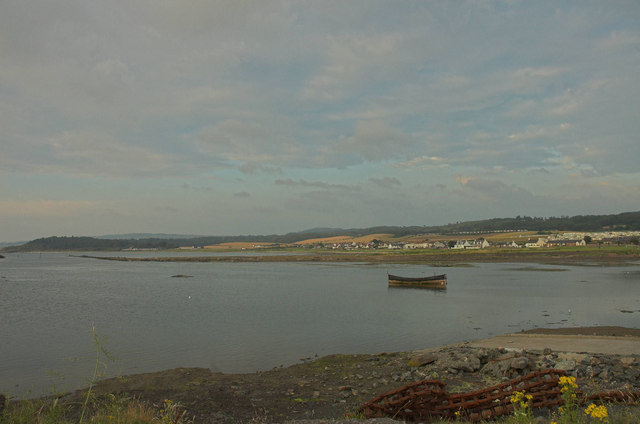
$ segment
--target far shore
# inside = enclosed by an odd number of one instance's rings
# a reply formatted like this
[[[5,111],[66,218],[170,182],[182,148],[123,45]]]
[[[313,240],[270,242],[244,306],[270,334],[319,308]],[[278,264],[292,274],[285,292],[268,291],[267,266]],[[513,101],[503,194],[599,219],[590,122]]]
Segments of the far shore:
[[[86,258],[115,261],[172,262],[329,262],[373,263],[408,264],[426,264],[448,266],[479,262],[492,263],[511,262],[509,263],[526,262],[548,264],[587,265],[618,265],[640,263],[640,250],[636,249],[620,251],[605,249],[600,250],[590,249],[582,251],[574,250],[542,250],[488,250],[483,250],[444,252],[435,250],[431,251],[373,252],[322,252],[310,254],[294,252],[290,254],[272,255],[260,255],[261,251],[251,251],[259,254],[253,255],[203,256],[140,257],[77,255]]]

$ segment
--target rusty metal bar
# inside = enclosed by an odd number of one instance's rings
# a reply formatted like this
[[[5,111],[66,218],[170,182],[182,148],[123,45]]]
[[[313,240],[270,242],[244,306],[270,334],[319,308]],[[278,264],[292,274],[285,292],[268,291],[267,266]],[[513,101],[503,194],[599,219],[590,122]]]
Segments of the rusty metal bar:
[[[400,418],[406,421],[423,422],[427,423],[433,418],[445,418],[452,419],[458,417],[474,422],[511,414],[514,408],[510,401],[514,391],[523,391],[532,396],[531,408],[553,408],[563,404],[562,394],[558,384],[560,376],[566,376],[565,371],[549,369],[532,373],[500,384],[476,391],[452,395],[447,392],[445,383],[435,380],[425,380],[408,384],[398,389],[382,394],[362,405],[359,409],[367,418],[386,417]],[[640,392],[611,391],[584,397],[581,392],[576,393],[580,403],[593,402],[617,402],[640,403]]]

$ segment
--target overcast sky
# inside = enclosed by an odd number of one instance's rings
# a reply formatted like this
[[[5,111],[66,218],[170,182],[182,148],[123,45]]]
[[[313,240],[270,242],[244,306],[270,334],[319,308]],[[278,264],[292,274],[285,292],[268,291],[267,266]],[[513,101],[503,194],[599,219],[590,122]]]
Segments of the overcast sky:
[[[341,1],[81,0],[74,1],[0,0],[0,242],[57,235],[93,235],[132,232],[157,232],[218,235],[283,233],[317,227],[363,227],[377,225],[435,225],[464,220],[498,217],[603,214],[640,210],[640,3],[636,1]]]

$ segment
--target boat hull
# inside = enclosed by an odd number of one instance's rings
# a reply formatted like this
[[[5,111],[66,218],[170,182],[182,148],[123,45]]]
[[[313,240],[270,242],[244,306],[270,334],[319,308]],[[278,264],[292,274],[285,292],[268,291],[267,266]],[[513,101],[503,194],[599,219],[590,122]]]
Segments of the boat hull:
[[[407,277],[402,277],[389,274],[388,277],[388,281],[389,287],[418,287],[425,288],[446,289],[447,283],[447,279],[446,274],[428,277],[411,278]]]

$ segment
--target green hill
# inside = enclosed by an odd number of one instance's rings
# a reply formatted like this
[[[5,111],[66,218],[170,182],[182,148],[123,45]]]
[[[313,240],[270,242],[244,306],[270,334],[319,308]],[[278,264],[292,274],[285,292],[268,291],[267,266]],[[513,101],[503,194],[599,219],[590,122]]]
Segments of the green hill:
[[[280,235],[201,236],[197,237],[169,235],[165,238],[125,238],[77,237],[50,237],[37,239],[18,246],[8,246],[1,250],[5,252],[44,251],[89,251],[135,249],[170,249],[182,246],[202,246],[230,242],[293,243],[306,239],[339,236],[361,236],[371,234],[391,234],[398,237],[420,234],[488,233],[506,231],[583,231],[587,232],[610,231],[640,231],[640,212],[628,212],[612,215],[580,215],[572,217],[534,217],[496,218],[484,220],[462,222],[440,226],[382,226],[352,229],[328,228],[319,228]]]

